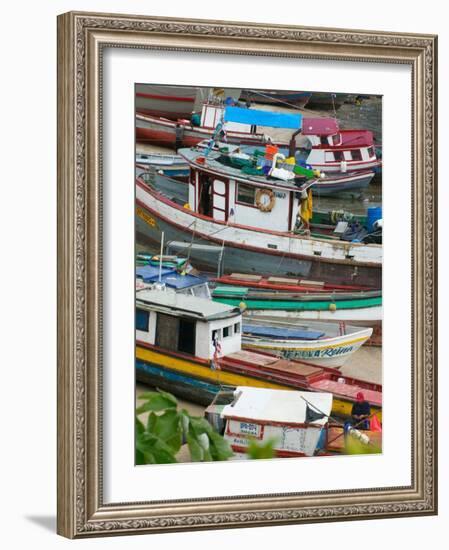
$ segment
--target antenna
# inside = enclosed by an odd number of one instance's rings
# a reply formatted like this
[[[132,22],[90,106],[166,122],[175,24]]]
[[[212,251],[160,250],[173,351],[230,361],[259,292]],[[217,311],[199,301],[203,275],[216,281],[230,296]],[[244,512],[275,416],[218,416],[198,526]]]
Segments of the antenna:
[[[164,237],[164,232],[162,232],[161,239],[160,257],[159,260],[159,271],[158,282],[161,283],[162,275],[162,269],[163,257]]]

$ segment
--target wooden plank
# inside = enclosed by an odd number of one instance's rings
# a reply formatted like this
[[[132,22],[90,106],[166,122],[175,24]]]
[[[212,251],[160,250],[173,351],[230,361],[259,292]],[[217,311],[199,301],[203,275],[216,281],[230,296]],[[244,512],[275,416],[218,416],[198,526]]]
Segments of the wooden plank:
[[[320,287],[324,287],[325,283],[321,281],[302,280],[301,279],[299,283],[301,286]]]
[[[270,283],[277,284],[294,285],[298,285],[299,281],[299,279],[276,277],[271,276],[266,280]]]
[[[262,354],[258,354],[254,352],[242,350],[224,357],[227,358],[238,361],[245,362],[255,365],[268,365],[273,363],[277,361],[277,357]]]
[[[262,276],[257,275],[245,274],[236,273],[232,273],[229,277],[229,278],[247,281],[258,282],[262,279]]]
[[[358,392],[362,391],[366,400],[371,403],[378,406],[382,406],[382,393],[377,391],[371,390],[354,385],[336,382],[336,381],[323,379],[313,382],[310,385],[313,389],[338,395],[345,396],[354,401]]]
[[[283,359],[279,359],[274,363],[270,365],[270,369],[275,370],[298,374],[302,376],[306,377],[319,374],[323,372],[322,368],[311,365],[306,365],[298,362],[294,362],[287,360]]]

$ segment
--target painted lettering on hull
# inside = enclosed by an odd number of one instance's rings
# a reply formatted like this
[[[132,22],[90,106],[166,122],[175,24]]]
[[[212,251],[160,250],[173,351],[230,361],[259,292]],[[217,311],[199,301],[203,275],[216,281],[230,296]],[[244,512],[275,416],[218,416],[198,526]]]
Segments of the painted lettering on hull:
[[[141,208],[137,206],[136,210],[136,214],[150,226],[154,228],[158,226],[157,221],[151,216],[147,213]]]

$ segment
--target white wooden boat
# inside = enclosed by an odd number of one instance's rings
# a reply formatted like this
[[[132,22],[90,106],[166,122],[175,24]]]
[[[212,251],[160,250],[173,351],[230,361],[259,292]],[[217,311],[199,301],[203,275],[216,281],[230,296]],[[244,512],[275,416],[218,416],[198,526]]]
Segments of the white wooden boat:
[[[261,319],[248,321],[246,318],[243,325],[243,333],[242,340],[244,348],[269,352],[284,358],[299,360],[313,365],[337,368],[342,367],[346,362],[371,336],[374,329],[342,324],[308,321],[301,325],[296,322],[292,323]]]
[[[233,401],[222,409],[221,415],[225,422],[224,438],[229,442],[237,458],[247,458],[246,454],[250,441],[254,440],[261,445],[271,440],[274,442],[273,447],[277,457],[290,457],[313,456],[316,451],[323,431],[327,426],[332,407],[332,393],[315,393],[279,390],[249,387],[236,387]]]

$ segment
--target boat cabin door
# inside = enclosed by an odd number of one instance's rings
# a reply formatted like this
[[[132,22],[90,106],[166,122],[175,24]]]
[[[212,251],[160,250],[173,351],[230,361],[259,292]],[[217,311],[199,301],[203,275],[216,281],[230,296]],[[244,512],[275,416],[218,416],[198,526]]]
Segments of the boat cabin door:
[[[228,183],[218,179],[214,179],[213,184],[213,194],[212,198],[213,208],[213,219],[221,221],[227,221],[228,216],[227,207],[227,190]]]
[[[221,221],[227,221],[228,214],[227,211],[227,187],[228,183],[208,176],[200,176],[198,198],[198,212],[203,215]]]

